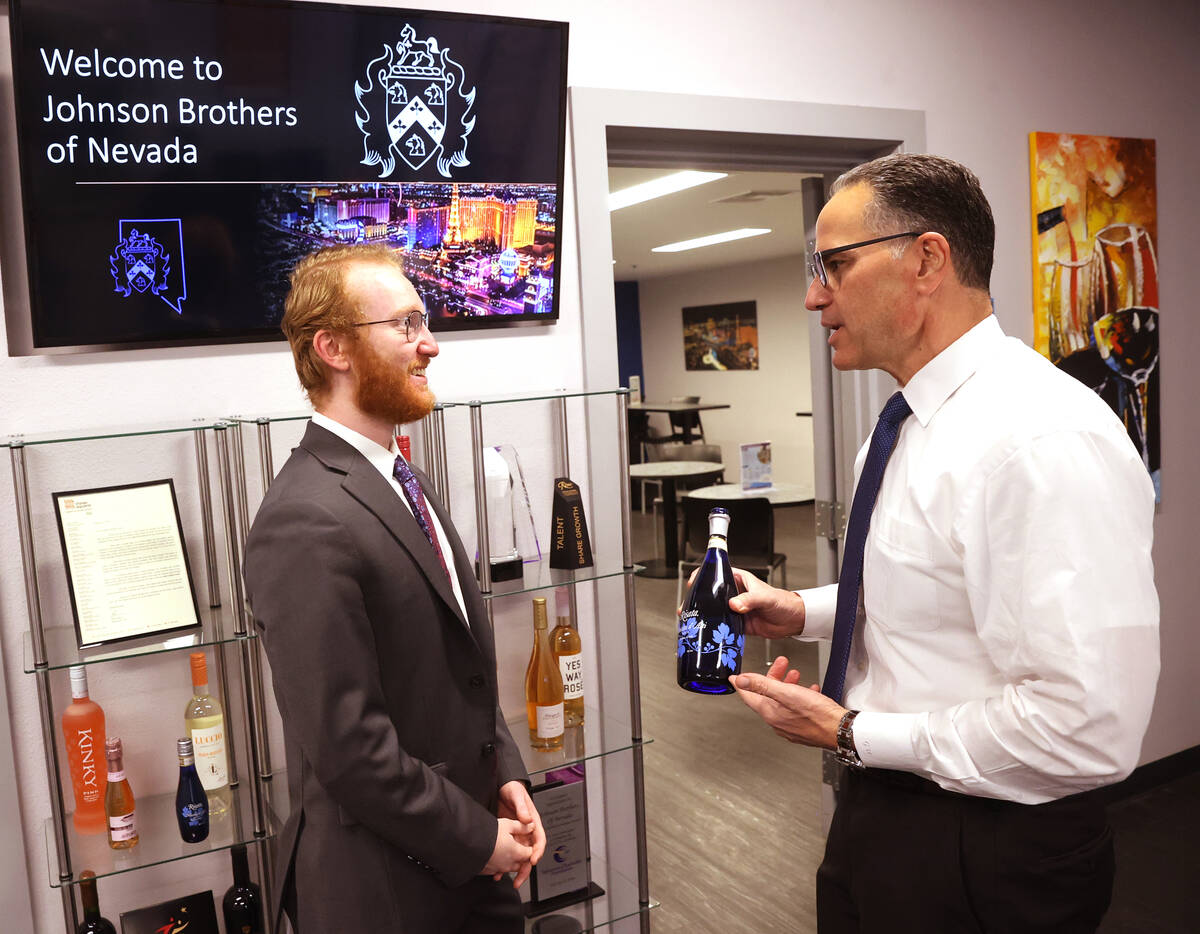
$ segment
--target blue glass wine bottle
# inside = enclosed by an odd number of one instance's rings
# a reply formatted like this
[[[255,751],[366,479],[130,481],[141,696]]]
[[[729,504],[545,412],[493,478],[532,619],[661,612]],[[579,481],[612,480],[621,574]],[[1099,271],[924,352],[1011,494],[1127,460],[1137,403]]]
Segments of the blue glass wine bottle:
[[[200,842],[207,838],[209,831],[209,810],[207,796],[196,770],[192,740],[187,738],[181,738],[176,741],[180,770],[176,801],[176,815],[182,840],[189,843]]]
[[[677,682],[686,690],[704,694],[726,694],[734,692],[727,678],[740,672],[744,645],[744,625],[742,616],[729,609],[728,600],[739,592],[728,555],[727,540],[730,517],[725,508],[715,507],[709,513],[709,543],[704,559],[686,599],[679,620],[677,654]]]

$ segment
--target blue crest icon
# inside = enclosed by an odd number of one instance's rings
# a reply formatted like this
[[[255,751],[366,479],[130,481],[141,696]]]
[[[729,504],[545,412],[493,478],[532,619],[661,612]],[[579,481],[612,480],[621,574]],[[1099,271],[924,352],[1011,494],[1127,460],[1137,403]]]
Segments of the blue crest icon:
[[[161,219],[120,219],[118,227],[119,240],[109,259],[109,268],[115,284],[114,290],[127,298],[136,293],[157,296],[178,314],[182,315],[182,303],[187,297],[181,220],[177,218]]]

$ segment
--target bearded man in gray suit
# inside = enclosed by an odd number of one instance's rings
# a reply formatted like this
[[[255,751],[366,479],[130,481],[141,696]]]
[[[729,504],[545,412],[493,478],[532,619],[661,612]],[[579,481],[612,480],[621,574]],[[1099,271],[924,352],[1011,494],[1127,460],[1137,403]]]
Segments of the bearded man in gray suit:
[[[546,835],[527,789],[528,776],[498,706],[493,637],[469,557],[424,476],[398,455],[393,429],[429,414],[434,403],[425,369],[439,352],[417,293],[404,275],[396,254],[382,247],[334,247],[308,256],[293,270],[282,326],[291,346],[298,375],[316,411],[306,433],[270,488],[248,535],[245,565],[246,593],[269,659],[287,743],[291,814],[276,842],[279,883],[270,903],[276,918],[286,909],[298,934],[356,931],[485,934],[524,930],[517,889],[543,853]]]

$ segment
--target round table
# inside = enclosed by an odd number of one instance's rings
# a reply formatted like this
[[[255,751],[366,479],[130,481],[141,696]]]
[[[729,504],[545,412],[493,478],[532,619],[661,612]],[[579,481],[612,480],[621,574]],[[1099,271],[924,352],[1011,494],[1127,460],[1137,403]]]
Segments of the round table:
[[[814,491],[810,486],[792,483],[776,483],[771,486],[747,489],[743,489],[739,483],[723,483],[690,490],[687,495],[696,498],[711,500],[745,499],[762,497],[767,499],[775,506],[793,505],[814,501]]]
[[[653,479],[662,481],[663,517],[663,558],[637,562],[646,568],[641,574],[650,577],[668,579],[678,576],[678,545],[676,483],[680,480],[699,479],[720,475],[725,469],[722,463],[698,461],[659,461],[630,465],[629,476],[634,479]]]

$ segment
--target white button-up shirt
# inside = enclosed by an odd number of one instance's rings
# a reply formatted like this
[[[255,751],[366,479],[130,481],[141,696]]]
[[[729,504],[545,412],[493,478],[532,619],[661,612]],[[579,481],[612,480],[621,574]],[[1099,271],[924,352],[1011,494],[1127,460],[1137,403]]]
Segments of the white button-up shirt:
[[[395,458],[400,454],[393,438],[390,448],[384,448],[375,441],[319,412],[314,412],[311,422],[332,432],[360,452],[393,488],[405,508],[412,514],[413,510],[401,485],[394,475]],[[452,550],[445,532],[434,510],[429,508],[430,519],[438,538],[449,575],[453,591],[464,618],[467,614]]]
[[[1089,389],[1016,339],[1005,337],[994,317],[988,317],[922,368],[902,390],[914,413],[906,419],[884,476],[866,542],[862,601],[846,680],[845,705],[862,711],[854,722],[855,745],[866,766],[912,771],[954,791],[1027,803],[1043,802],[1119,780],[1136,766],[1159,672],[1158,605],[1151,555],[1155,493],[1147,470],[1115,414]],[[805,638],[832,634],[837,585],[807,590]],[[864,444],[855,463],[858,477],[868,448]]]

